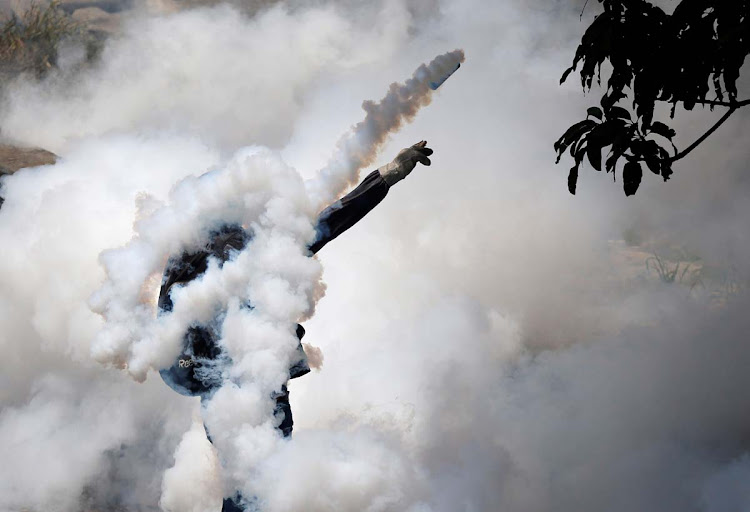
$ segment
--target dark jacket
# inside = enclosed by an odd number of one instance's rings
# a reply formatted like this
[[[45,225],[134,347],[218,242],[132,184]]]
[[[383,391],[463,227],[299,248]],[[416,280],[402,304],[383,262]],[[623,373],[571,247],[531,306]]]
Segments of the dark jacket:
[[[181,394],[192,396],[207,396],[223,384],[225,370],[231,362],[219,345],[217,337],[218,327],[209,325],[196,325],[189,328],[184,338],[182,353],[171,367],[160,371],[161,376],[168,385]],[[203,249],[174,256],[169,259],[164,273],[158,302],[159,314],[167,314],[173,310],[173,304],[170,292],[173,286],[186,284],[200,276],[207,270],[209,258],[216,258],[220,266],[252,241],[252,234],[237,225],[226,225],[213,232]],[[388,186],[377,170],[371,173],[351,192],[322,211],[316,223],[316,236],[309,247],[310,255],[317,253],[321,248],[358,222],[387,195]],[[289,373],[290,379],[302,376],[310,371],[301,343],[298,347],[299,358],[291,367]],[[299,341],[304,336],[305,330],[299,323],[296,330]]]

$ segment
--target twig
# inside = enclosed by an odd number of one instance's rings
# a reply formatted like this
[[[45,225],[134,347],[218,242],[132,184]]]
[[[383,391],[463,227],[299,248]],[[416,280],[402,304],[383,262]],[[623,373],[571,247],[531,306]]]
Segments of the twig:
[[[705,133],[686,149],[680,153],[679,153],[668,159],[670,163],[678,160],[682,158],[688,154],[710,136],[722,124],[736,111],[737,107],[733,106]]]
[[[582,21],[582,17],[589,0],[586,0],[583,7],[579,17],[579,20]]]
[[[695,100],[695,103],[714,106],[723,106],[737,108],[745,106],[750,105],[750,99],[738,102],[734,101],[735,102],[730,102],[711,100]]]

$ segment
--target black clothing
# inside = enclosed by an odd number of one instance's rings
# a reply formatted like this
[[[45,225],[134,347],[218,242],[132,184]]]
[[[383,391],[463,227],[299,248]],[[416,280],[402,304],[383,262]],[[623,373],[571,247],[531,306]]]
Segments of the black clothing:
[[[161,376],[170,387],[181,394],[207,398],[222,385],[224,378],[221,370],[230,364],[228,356],[222,352],[216,336],[217,326],[205,325],[192,325],[186,333],[182,353],[171,367],[160,371]],[[169,259],[163,277],[158,304],[160,314],[167,314],[174,308],[170,292],[173,286],[186,284],[203,274],[207,270],[209,258],[216,258],[220,266],[244,248],[252,239],[252,234],[237,225],[226,225],[211,234],[209,241],[202,250],[187,252]],[[389,188],[377,170],[372,172],[351,192],[322,211],[316,224],[316,236],[309,248],[311,255],[317,253],[320,249],[359,221],[385,197]],[[289,374],[290,378],[296,378],[310,372],[301,344],[297,347],[301,358],[292,365]],[[304,328],[298,324],[295,332],[300,341],[304,335]],[[288,409],[288,403],[279,407]]]
[[[163,380],[176,391],[182,394],[208,399],[224,382],[222,368],[226,368],[230,362],[228,356],[223,353],[216,337],[217,326],[194,325],[189,328],[184,338],[183,352],[172,367],[160,371]],[[186,252],[169,260],[163,278],[158,304],[160,314],[167,314],[174,308],[170,292],[173,286],[187,283],[200,276],[207,270],[209,257],[216,258],[220,266],[252,241],[252,235],[238,225],[228,225],[213,233],[204,249],[194,252]],[[358,222],[386,196],[389,187],[377,170],[371,173],[351,192],[322,211],[316,223],[316,236],[309,248],[311,255],[316,254],[321,248]],[[284,437],[290,437],[293,429],[293,420],[287,387],[283,385],[280,391],[271,395],[275,402],[274,416],[281,419],[278,429]],[[296,333],[300,343],[297,348],[301,358],[289,368],[289,378],[296,378],[310,371],[301,343],[306,330],[297,323]],[[243,512],[247,502],[239,492],[223,501],[222,512]],[[206,434],[211,441],[210,433]]]
[[[311,254],[317,253],[322,247],[358,222],[386,196],[389,188],[377,169],[371,173],[351,192],[322,211],[319,216],[316,227],[317,236],[310,247]]]

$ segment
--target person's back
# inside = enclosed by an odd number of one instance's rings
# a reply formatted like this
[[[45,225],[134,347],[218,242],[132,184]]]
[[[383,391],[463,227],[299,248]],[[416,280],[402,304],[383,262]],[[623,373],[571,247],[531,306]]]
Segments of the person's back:
[[[174,390],[183,395],[207,397],[222,384],[224,367],[231,363],[219,347],[217,319],[214,324],[190,326],[184,336],[182,352],[172,366],[160,371],[163,380]],[[171,293],[173,287],[184,285],[200,277],[207,270],[209,258],[216,258],[221,265],[246,246],[251,237],[240,225],[221,226],[221,228],[211,233],[209,242],[202,249],[183,253],[169,259],[163,276],[158,303],[159,314],[170,313],[173,308]]]

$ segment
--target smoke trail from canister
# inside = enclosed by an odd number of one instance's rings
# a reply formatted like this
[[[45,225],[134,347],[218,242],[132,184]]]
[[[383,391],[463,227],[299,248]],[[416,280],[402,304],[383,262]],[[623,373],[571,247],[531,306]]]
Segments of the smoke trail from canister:
[[[448,77],[454,73],[465,59],[463,50],[457,49],[436,57],[428,64],[421,64],[405,83],[392,83],[385,97],[378,103],[369,100],[363,102],[362,107],[366,113],[365,119],[357,124],[338,141],[334,154],[324,168],[318,171],[317,176],[305,183],[313,205],[321,208],[337,198],[350,186],[356,182],[360,170],[374,161],[378,151],[389,134],[401,127],[403,123],[411,120],[422,107],[430,103],[433,93]]]

